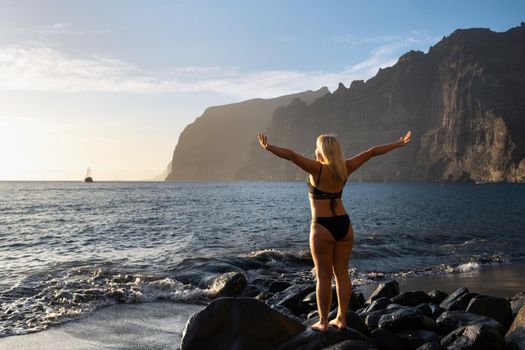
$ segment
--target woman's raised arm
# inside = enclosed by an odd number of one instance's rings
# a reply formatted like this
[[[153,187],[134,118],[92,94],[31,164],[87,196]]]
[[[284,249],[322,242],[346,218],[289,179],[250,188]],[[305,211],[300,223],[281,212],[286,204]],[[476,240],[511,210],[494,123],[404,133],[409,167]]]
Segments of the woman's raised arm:
[[[258,139],[260,144],[263,148],[281,158],[291,161],[305,171],[311,174],[318,173],[320,167],[320,163],[316,161],[302,156],[290,149],[284,148],[279,147],[268,143],[266,135],[258,132]]]
[[[382,145],[375,146],[351,158],[347,159],[346,164],[347,170],[349,174],[356,170],[367,161],[373,157],[382,154],[389,152],[396,148],[401,147],[405,145],[410,141],[411,131],[409,131],[396,142]]]

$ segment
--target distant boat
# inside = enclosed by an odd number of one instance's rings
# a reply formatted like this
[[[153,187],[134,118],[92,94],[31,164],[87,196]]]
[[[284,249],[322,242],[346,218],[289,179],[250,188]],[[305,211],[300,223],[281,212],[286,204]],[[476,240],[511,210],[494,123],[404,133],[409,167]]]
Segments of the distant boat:
[[[387,183],[387,178],[388,177],[384,176],[384,183]]]
[[[86,176],[84,180],[85,183],[91,183],[93,182],[93,178],[91,176],[91,172],[89,166],[87,169]]]
[[[475,181],[475,184],[485,184],[488,182],[484,181]]]

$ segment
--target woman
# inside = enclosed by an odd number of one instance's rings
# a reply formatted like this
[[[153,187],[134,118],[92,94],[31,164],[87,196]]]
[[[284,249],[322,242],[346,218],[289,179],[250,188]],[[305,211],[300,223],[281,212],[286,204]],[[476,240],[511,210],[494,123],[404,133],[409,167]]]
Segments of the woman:
[[[342,203],[341,195],[348,176],[372,157],[389,152],[396,148],[406,145],[410,140],[411,131],[396,142],[373,147],[345,161],[341,145],[334,135],[320,135],[317,140],[315,154],[316,160],[306,158],[289,149],[282,148],[269,144],[266,135],[259,133],[258,138],[261,146],[281,158],[291,161],[310,175],[307,177],[312,218],[310,232],[310,248],[315,267],[316,281],[316,294],[319,317],[319,321],[311,326],[314,330],[326,332],[330,326],[342,329],[347,328],[346,317],[352,287],[348,271],[348,264],[353,244],[353,229],[348,215]],[[332,275],[335,275],[338,304],[337,316],[332,320],[328,322],[332,293],[331,287]]]

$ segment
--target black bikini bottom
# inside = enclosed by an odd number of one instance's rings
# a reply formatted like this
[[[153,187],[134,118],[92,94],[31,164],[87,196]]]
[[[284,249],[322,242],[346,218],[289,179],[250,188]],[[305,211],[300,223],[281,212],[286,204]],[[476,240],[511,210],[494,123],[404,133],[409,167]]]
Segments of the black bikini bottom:
[[[312,217],[312,223],[317,223],[323,226],[331,233],[335,240],[339,240],[345,237],[348,231],[350,224],[350,220],[348,214],[343,214],[345,215],[340,215],[328,217]]]

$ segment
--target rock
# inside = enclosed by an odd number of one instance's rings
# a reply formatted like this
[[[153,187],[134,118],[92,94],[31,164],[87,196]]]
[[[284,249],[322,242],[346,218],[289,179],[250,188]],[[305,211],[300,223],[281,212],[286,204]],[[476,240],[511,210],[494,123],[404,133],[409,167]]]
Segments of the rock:
[[[505,340],[508,345],[509,349],[525,350],[525,306],[522,306],[515,318],[507,333],[506,332]]]
[[[424,315],[428,317],[433,318],[432,315],[432,309],[430,305],[431,304],[420,304],[416,306],[415,307],[415,308],[421,311]]]
[[[490,317],[502,324],[504,328],[508,328],[512,320],[512,310],[510,302],[506,299],[491,296],[483,295],[479,295],[471,299],[465,311],[480,315]]]
[[[459,288],[445,298],[445,299],[438,305],[444,309],[448,310],[447,307],[450,303],[454,301],[459,297],[469,292],[467,288],[463,287]]]
[[[360,340],[346,340],[344,341],[330,346],[323,349],[324,350],[378,350],[378,348],[369,342]]]
[[[349,309],[356,311],[365,305],[365,300],[363,294],[359,292],[356,292],[352,291],[350,300],[349,305]]]
[[[289,287],[283,291],[274,294],[271,298],[267,300],[267,305],[278,305],[283,306],[289,309],[296,315],[303,313],[307,313],[311,311],[308,306],[304,303],[302,303],[302,299],[315,290],[315,285],[310,285],[297,284]]]
[[[437,319],[445,310],[438,305],[430,303],[431,304],[427,304],[430,306],[431,310],[432,313],[430,317],[434,318],[432,319]]]
[[[365,323],[354,311],[348,309],[346,320],[348,327],[356,330],[362,333],[367,333],[368,331],[367,325]],[[312,317],[303,323],[307,327],[309,327],[320,320],[316,311],[315,317]],[[337,314],[337,308],[329,313],[328,319],[331,320],[335,318]]]
[[[410,329],[404,330],[395,334],[409,344],[411,349],[415,349],[421,346],[426,343],[439,341],[439,337],[437,333],[432,331],[416,329]]]
[[[211,302],[202,310],[192,315],[187,322],[182,335],[181,350],[202,349],[236,349],[247,348],[270,349],[276,348],[279,343],[302,332],[305,328],[303,324],[287,317],[272,309],[265,304],[252,298],[240,297],[226,297],[216,299]]]
[[[275,293],[280,292],[286,289],[291,286],[291,283],[284,281],[275,281],[271,283],[268,289],[268,292]]]
[[[430,302],[434,304],[439,304],[448,297],[448,293],[434,289],[434,290],[431,291],[427,293],[430,298]]]
[[[384,310],[373,311],[375,312],[370,312],[365,318],[365,324],[366,322],[368,328],[370,329],[377,328],[380,318],[384,315],[390,314],[394,312],[399,309],[382,309]]]
[[[374,341],[379,350],[408,350],[409,348],[401,338],[392,332],[384,328],[378,328],[373,330],[370,334],[370,338]]]
[[[238,272],[227,272],[216,277],[208,283],[208,287],[211,292],[213,298],[232,296],[239,295],[247,284],[247,280],[243,274]]]
[[[391,299],[386,297],[382,297],[377,299],[376,299],[369,304],[361,313],[362,314],[368,314],[368,313],[384,309],[391,303]]]
[[[438,329],[444,333],[448,333],[457,328],[464,326],[479,324],[483,324],[489,326],[498,330],[502,335],[504,330],[502,325],[494,319],[479,315],[463,311],[457,310],[459,311],[447,311],[440,315],[436,320],[437,325]]]
[[[241,295],[242,296],[251,297],[255,297],[259,295],[260,293],[260,291],[258,287],[254,285],[248,285],[242,290]]]
[[[433,342],[430,342],[422,345],[415,350],[442,350],[443,348],[438,340]]]
[[[395,303],[406,306],[415,306],[419,304],[424,303],[430,302],[430,297],[425,292],[421,291],[408,291],[410,292],[405,292],[396,296],[392,298],[392,302]]]
[[[514,295],[510,300],[513,316],[517,315],[517,314],[523,305],[525,305],[525,290]]]
[[[476,324],[458,328],[453,331],[443,338],[441,340],[441,345],[451,350],[459,349],[486,350],[505,350],[505,340],[497,329],[494,328],[485,324]]]
[[[392,331],[399,331],[404,329],[413,328],[435,328],[435,321],[430,318],[425,316],[421,311],[416,308],[405,308],[396,310],[392,313],[384,315],[379,319],[378,326],[382,328],[386,328]]]
[[[310,350],[323,349],[329,346],[337,344],[347,340],[359,340],[371,343],[372,344],[371,340],[359,332],[351,328],[348,328],[344,330],[337,330],[331,327],[329,328],[328,332],[321,332],[312,330],[309,326],[305,331],[294,336],[283,343],[276,349],[283,350],[290,350],[294,349],[301,350]]]
[[[371,295],[368,300],[367,303],[371,303],[373,301],[382,297],[392,298],[393,297],[399,294],[399,286],[398,282],[394,280],[390,280],[390,281],[383,283],[381,283]]]

